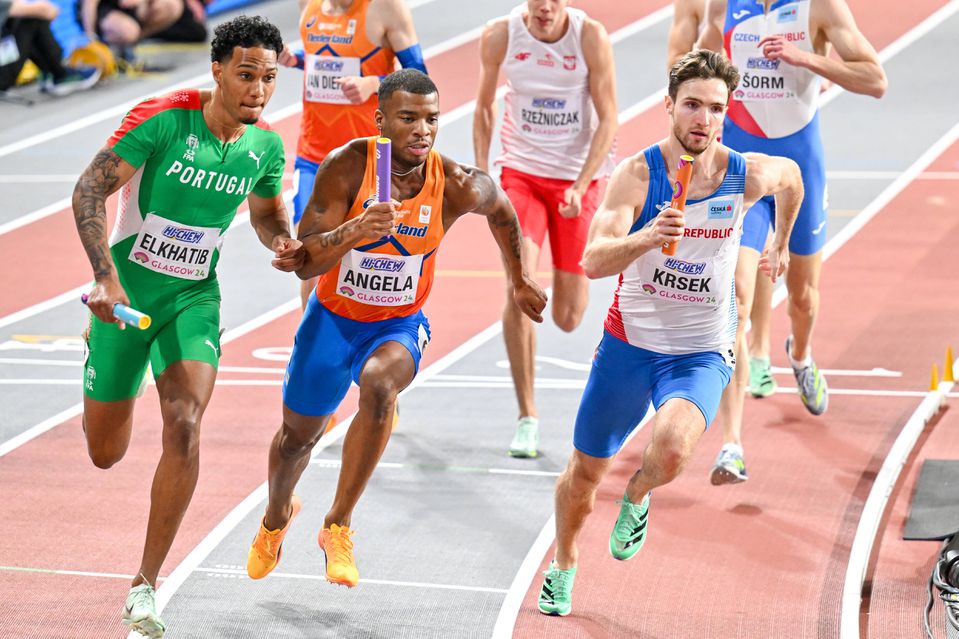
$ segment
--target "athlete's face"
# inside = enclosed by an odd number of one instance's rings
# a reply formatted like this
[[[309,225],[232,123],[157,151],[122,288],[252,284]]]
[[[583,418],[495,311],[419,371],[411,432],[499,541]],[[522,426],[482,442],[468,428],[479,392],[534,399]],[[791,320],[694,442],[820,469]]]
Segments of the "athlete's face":
[[[382,103],[376,113],[376,122],[382,136],[390,138],[392,142],[392,159],[411,167],[423,163],[432,147],[438,130],[439,116],[438,96],[436,92],[424,95],[400,91],[396,91]]]
[[[566,27],[566,17],[565,10],[570,3],[570,0],[527,0],[527,6],[529,15],[528,26],[530,33],[539,40],[550,41],[558,40],[563,34]]]
[[[701,79],[689,80],[679,86],[675,102],[667,95],[666,99],[666,107],[671,119],[673,135],[688,153],[698,155],[705,151],[720,133],[728,102],[728,88],[722,80],[714,78],[707,80]]]
[[[231,119],[246,124],[255,124],[274,92],[277,69],[277,54],[274,50],[258,47],[235,47],[232,56],[223,63],[213,61],[213,74],[222,98],[222,103]]]

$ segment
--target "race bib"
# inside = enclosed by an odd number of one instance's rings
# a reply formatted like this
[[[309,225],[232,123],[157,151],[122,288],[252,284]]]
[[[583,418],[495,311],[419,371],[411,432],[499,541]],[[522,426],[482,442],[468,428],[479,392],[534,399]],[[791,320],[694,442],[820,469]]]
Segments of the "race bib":
[[[360,59],[353,57],[337,57],[312,54],[307,54],[305,60],[305,100],[312,102],[339,104],[351,104],[350,100],[343,94],[339,84],[339,78],[346,76],[361,76]]]
[[[378,306],[400,306],[410,304],[415,301],[424,255],[400,256],[369,253],[352,250],[341,258],[336,294],[357,302]]]
[[[715,264],[712,259],[693,261],[689,261],[667,256],[657,250],[646,254],[647,259],[642,260],[640,273],[642,292],[658,299],[681,304],[716,307],[725,299],[727,291],[722,291]]]
[[[547,139],[558,137],[569,137],[578,134],[583,128],[583,101],[574,96],[560,98],[521,96],[517,96],[516,119],[525,136]]]
[[[18,61],[21,56],[14,37],[11,35],[1,38],[0,39],[0,66],[5,66]]]
[[[182,279],[193,280],[202,280],[208,277],[213,256],[220,239],[220,228],[194,227],[171,221],[153,213],[149,213],[144,220],[130,253],[128,259],[148,269]]]
[[[747,58],[747,67],[742,77],[739,85],[734,92],[734,97],[741,102],[775,102],[795,99],[797,95],[795,73],[786,73],[780,70],[780,66],[786,64],[779,60],[769,60],[760,55]]]

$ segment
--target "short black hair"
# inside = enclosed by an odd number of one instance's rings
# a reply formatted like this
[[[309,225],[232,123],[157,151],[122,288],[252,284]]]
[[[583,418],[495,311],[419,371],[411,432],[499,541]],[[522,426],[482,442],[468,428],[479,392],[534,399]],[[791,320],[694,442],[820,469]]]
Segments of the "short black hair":
[[[401,91],[419,95],[427,95],[438,92],[436,85],[425,73],[413,68],[404,68],[388,75],[381,81],[378,91],[378,100],[380,104],[391,97],[394,92]]]
[[[231,58],[235,47],[247,48],[252,47],[260,47],[273,50],[279,55],[283,49],[283,43],[281,33],[277,27],[262,17],[241,15],[216,27],[211,46],[211,61],[223,63]]]

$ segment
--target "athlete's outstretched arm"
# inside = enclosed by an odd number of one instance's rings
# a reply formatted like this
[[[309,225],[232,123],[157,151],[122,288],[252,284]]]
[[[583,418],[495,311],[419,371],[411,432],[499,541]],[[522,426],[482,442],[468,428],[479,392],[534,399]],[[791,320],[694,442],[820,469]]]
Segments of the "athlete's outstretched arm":
[[[804,196],[804,188],[800,169],[794,161],[787,158],[756,153],[746,153],[746,181],[744,197],[744,205],[747,210],[760,199],[768,195],[774,195],[776,212],[774,237],[760,259],[760,269],[767,273],[774,282],[787,269],[789,258],[789,239]]]
[[[446,175],[446,186],[444,208],[444,224],[447,228],[460,215],[470,212],[485,216],[495,240],[499,246],[513,292],[513,299],[522,312],[536,322],[543,322],[542,312],[547,300],[545,293],[526,271],[523,255],[522,233],[517,216],[507,196],[487,173],[473,167],[460,165],[447,161],[445,165]]]
[[[272,262],[273,267],[285,272],[293,272],[302,267],[305,257],[305,252],[302,247],[302,242],[291,237],[289,225],[289,217],[281,194],[271,197],[261,197],[251,193],[248,197],[250,213],[250,221],[261,243],[275,252],[275,256]]]
[[[472,131],[475,165],[482,171],[489,172],[489,154],[493,132],[497,115],[496,104],[496,93],[499,73],[508,48],[508,18],[499,18],[488,23],[481,34],[479,46],[479,53],[481,64]]]
[[[390,233],[395,225],[396,202],[372,204],[364,213],[350,220],[345,221],[365,167],[365,154],[358,153],[357,144],[366,145],[366,140],[358,140],[328,155],[317,172],[313,191],[298,227],[298,239],[302,241],[305,253],[302,266],[296,270],[297,276],[304,280],[319,276],[334,267],[346,253],[363,240],[374,240]]]
[[[667,49],[667,71],[681,57],[694,49],[699,33],[700,24],[703,20],[705,0],[675,0],[673,20],[668,36]]]
[[[670,208],[664,210],[642,229],[634,233],[629,233],[631,227],[639,215],[646,199],[649,177],[645,160],[641,154],[627,159],[619,164],[613,174],[603,200],[590,225],[588,240],[581,263],[588,278],[594,279],[622,273],[634,260],[648,251],[659,248],[666,242],[678,239],[682,236],[684,225],[682,213]]]
[[[116,322],[122,327],[122,323],[112,317],[112,308],[115,303],[129,304],[129,300],[120,283],[108,244],[105,203],[108,196],[117,191],[133,177],[137,169],[122,158],[108,146],[104,146],[96,155],[77,181],[73,194],[72,203],[76,226],[94,274],[95,285],[88,298],[88,306],[99,319],[107,323]]]
[[[827,47],[824,55],[800,51],[792,43],[784,42],[773,48],[774,55],[765,54],[775,60],[777,53],[786,61],[806,68],[851,92],[879,98],[883,96],[887,87],[887,78],[874,48],[858,28],[845,0],[828,0],[812,4],[815,22],[821,25],[827,39],[841,59],[829,58]],[[797,57],[796,63],[789,59],[790,55]]]
[[[726,0],[706,0],[705,15],[703,28],[695,45],[695,49],[705,49],[717,52],[724,52],[723,39],[723,32],[725,20],[726,8]]]
[[[582,41],[583,54],[589,70],[588,78],[590,95],[598,117],[598,125],[593,133],[586,159],[576,179],[564,195],[564,201],[558,208],[559,213],[565,217],[575,217],[581,212],[581,200],[597,172],[606,160],[619,126],[615,76],[615,65],[611,43],[603,24],[589,18],[583,26]]]

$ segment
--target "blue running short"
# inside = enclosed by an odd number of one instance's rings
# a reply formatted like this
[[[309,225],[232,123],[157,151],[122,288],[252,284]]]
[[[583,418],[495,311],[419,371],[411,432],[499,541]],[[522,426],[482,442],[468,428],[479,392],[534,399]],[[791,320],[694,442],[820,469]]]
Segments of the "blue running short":
[[[407,317],[394,318],[375,322],[363,322],[349,319],[331,312],[318,301],[315,294],[311,295],[295,337],[294,346],[283,383],[283,401],[287,407],[302,415],[317,416],[332,414],[345,396],[352,381],[359,382],[359,377],[366,361],[377,348],[388,341],[398,342],[408,350],[414,361],[414,370],[418,371],[420,360],[430,338],[429,322],[421,311]]]
[[[668,399],[683,398],[695,404],[703,414],[707,427],[715,417],[722,393],[731,378],[732,370],[720,352],[705,352],[682,355],[665,355],[634,346],[605,331],[595,356],[575,421],[573,442],[576,449],[592,457],[607,458],[616,454],[647,412],[651,399],[657,411]]]
[[[789,247],[790,252],[799,255],[812,255],[822,250],[827,238],[828,199],[823,151],[820,134],[819,115],[817,114],[806,127],[787,137],[770,139],[757,137],[744,131],[727,118],[724,125],[722,143],[739,152],[756,152],[787,157],[797,162],[801,171],[805,195],[790,238]],[[748,210],[744,219],[741,246],[751,248],[761,253],[765,245],[769,230],[775,226],[775,201],[773,196],[767,196],[756,203]]]
[[[304,158],[297,156],[295,160],[294,169],[293,185],[295,190],[293,198],[294,210],[293,225],[298,224],[308,203],[313,190],[316,174],[320,165]]]

